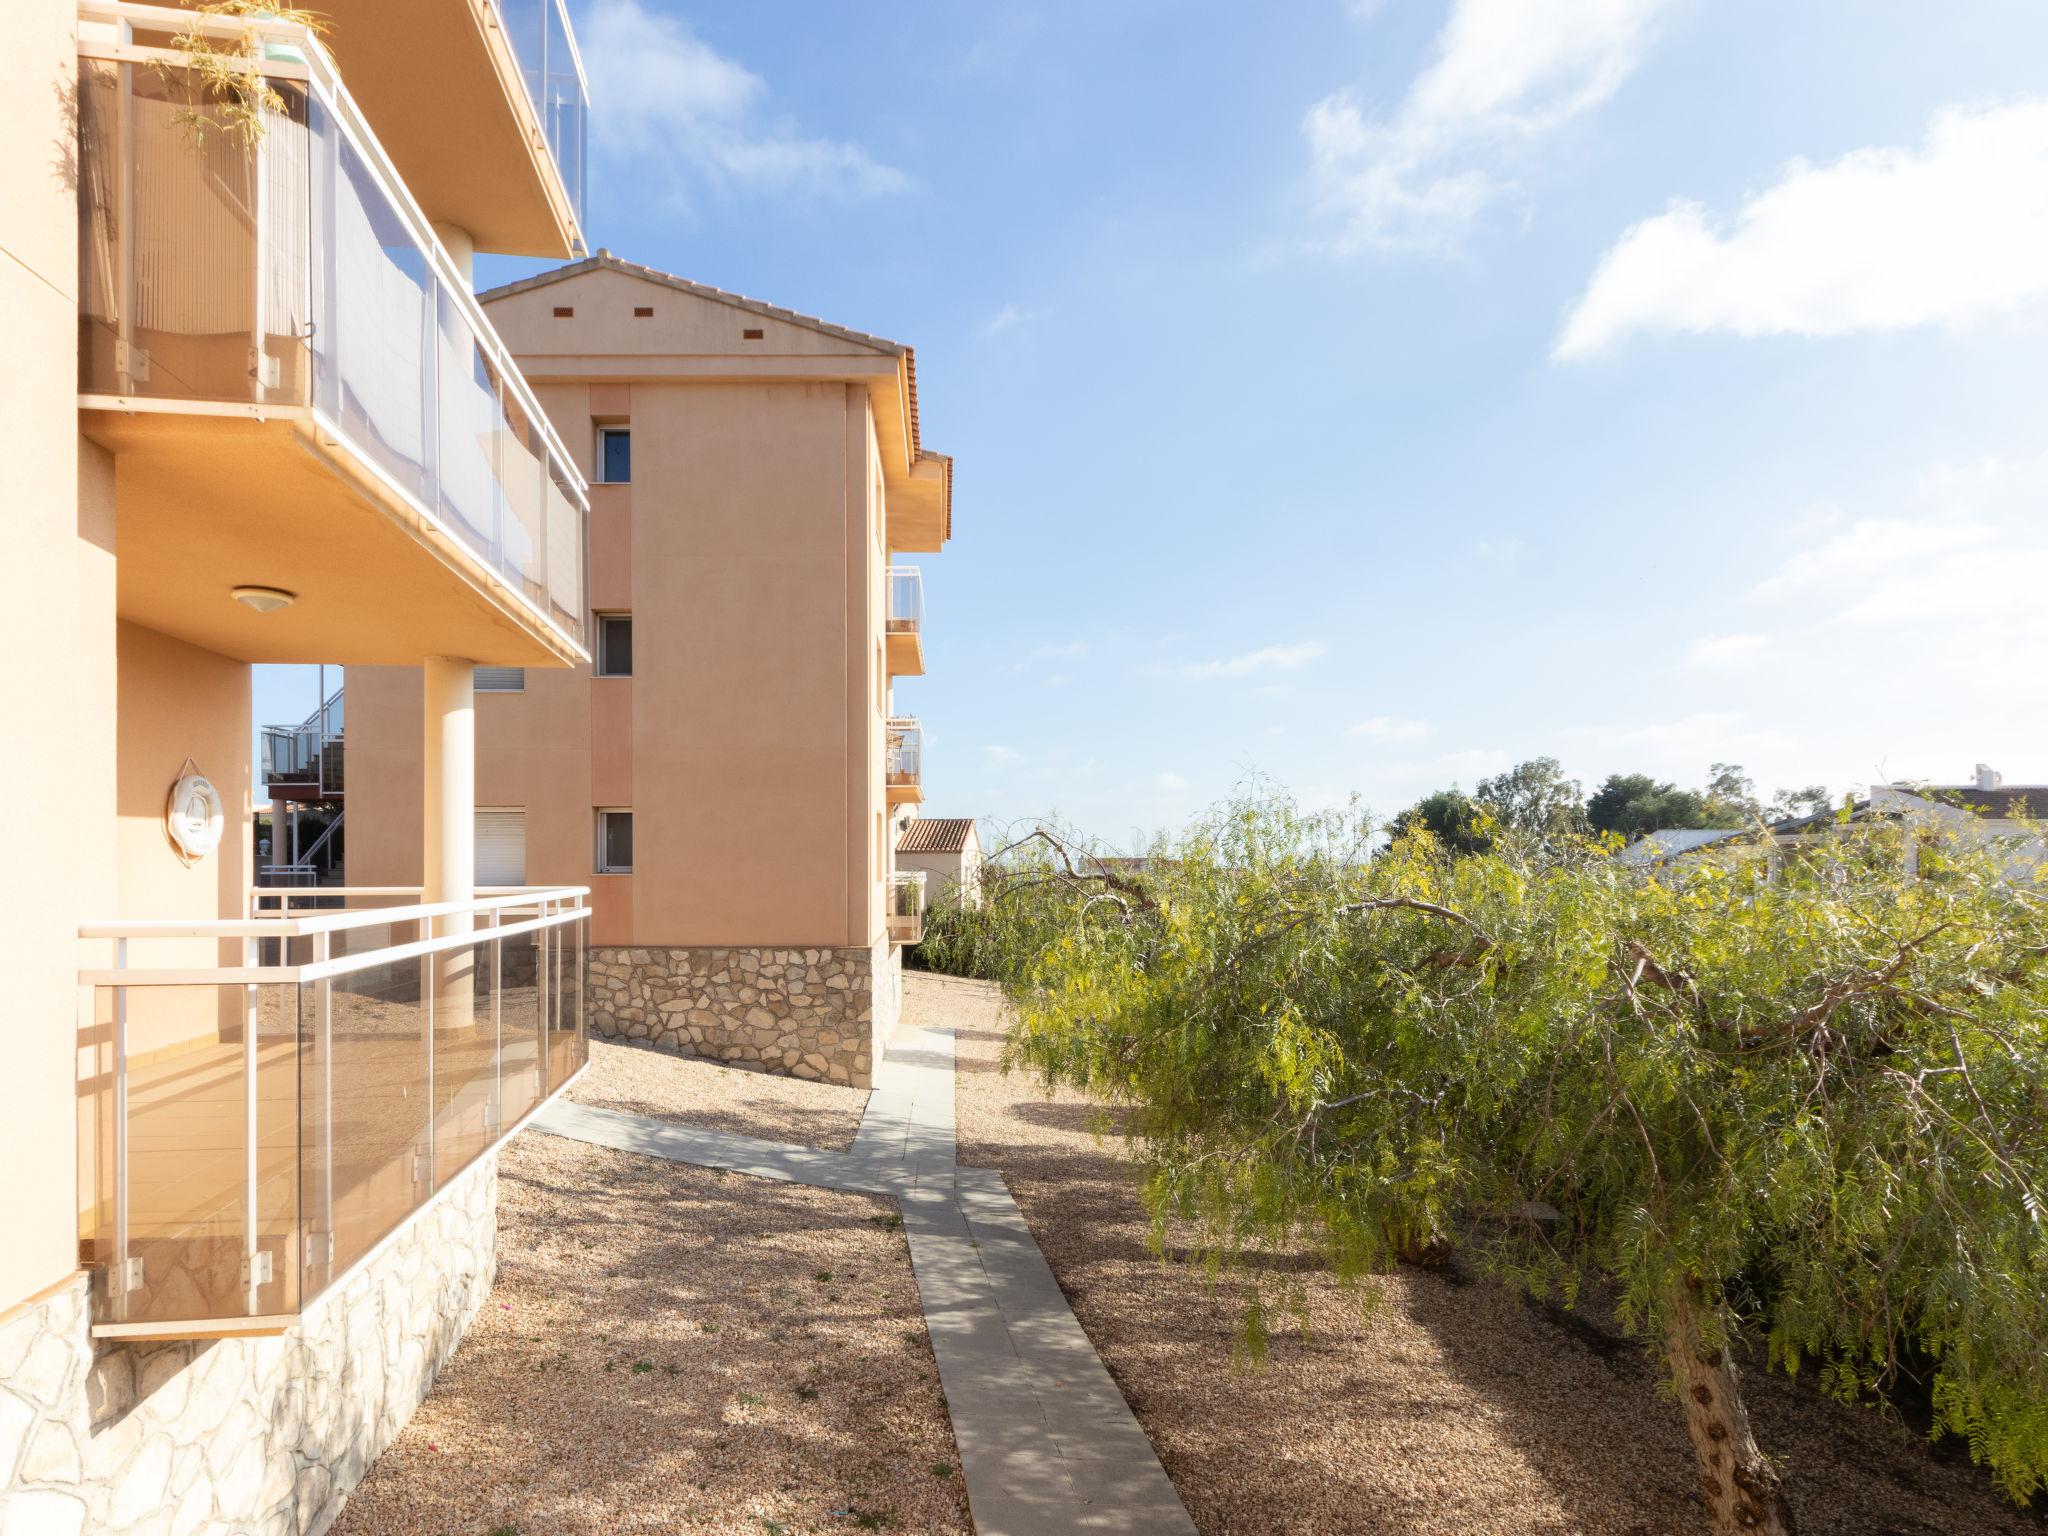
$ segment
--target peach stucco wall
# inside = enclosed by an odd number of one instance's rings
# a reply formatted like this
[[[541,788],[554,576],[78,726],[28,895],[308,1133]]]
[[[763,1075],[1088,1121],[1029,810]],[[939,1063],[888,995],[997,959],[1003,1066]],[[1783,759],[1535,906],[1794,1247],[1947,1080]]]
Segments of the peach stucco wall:
[[[867,947],[884,931],[882,881],[891,859],[882,770],[888,692],[882,637],[888,555],[882,463],[867,386],[838,378],[718,378],[680,365],[677,355],[732,345],[739,328],[730,308],[661,292],[654,321],[630,318],[651,292],[635,279],[600,270],[490,305],[563,440],[591,472],[597,423],[628,422],[633,435],[633,484],[592,486],[591,607],[633,614],[635,671],[630,680],[591,677],[589,669],[528,673],[524,695],[478,696],[477,805],[525,807],[528,881],[592,885],[594,944]],[[349,669],[349,880],[358,884],[408,883],[417,878],[419,692],[416,673]],[[594,809],[623,806],[635,812],[635,871],[629,876],[594,876]],[[633,354],[631,383],[549,376],[548,348]],[[824,350],[815,333],[749,315],[791,356]]]
[[[75,400],[76,207],[66,106],[76,63],[71,0],[11,0],[7,7],[8,87],[0,92],[0,286],[0,311],[7,315],[7,361],[0,369],[0,511],[13,581],[0,616],[0,643],[16,661],[0,683],[0,716],[9,722],[11,879],[0,887],[0,1165],[10,1170],[0,1262],[0,1312],[68,1275],[77,1261],[74,1175],[77,927],[83,912],[110,909],[113,898],[113,537],[111,496],[81,507]]]

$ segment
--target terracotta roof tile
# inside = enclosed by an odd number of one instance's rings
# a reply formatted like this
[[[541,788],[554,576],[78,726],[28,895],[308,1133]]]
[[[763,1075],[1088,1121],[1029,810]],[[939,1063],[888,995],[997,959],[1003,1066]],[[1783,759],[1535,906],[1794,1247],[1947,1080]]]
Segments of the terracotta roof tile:
[[[897,846],[898,853],[927,854],[964,852],[974,832],[974,818],[919,818],[911,822],[900,836]]]

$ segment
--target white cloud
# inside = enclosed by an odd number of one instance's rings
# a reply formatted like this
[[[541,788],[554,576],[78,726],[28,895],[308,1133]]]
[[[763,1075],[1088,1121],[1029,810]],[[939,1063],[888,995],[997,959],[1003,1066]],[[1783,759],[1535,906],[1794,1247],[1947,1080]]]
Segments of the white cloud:
[[[1276,644],[1228,658],[1190,665],[1182,669],[1184,675],[1193,678],[1237,678],[1268,670],[1291,670],[1301,667],[1325,654],[1326,647],[1316,640],[1290,644]]]
[[[992,744],[983,747],[982,752],[987,765],[993,767],[1001,767],[1014,765],[1023,762],[1023,753],[1004,745]]]
[[[1007,302],[982,322],[979,328],[984,335],[995,335],[1027,325],[1043,317],[1045,310],[1024,307],[1014,302]]]
[[[1731,670],[1746,666],[1761,658],[1770,645],[1767,636],[1750,633],[1735,633],[1702,637],[1687,648],[1686,659],[1690,666],[1704,670]]]
[[[1480,559],[1495,563],[1509,563],[1519,558],[1524,548],[1523,541],[1515,536],[1496,539],[1482,539],[1475,544],[1474,551]]]
[[[1339,226],[1328,245],[1342,255],[1377,249],[1443,250],[1453,244],[1482,209],[1508,187],[1520,156],[1537,140],[1605,102],[1637,67],[1649,45],[1653,22],[1666,0],[1455,0],[1430,62],[1390,119],[1373,120],[1355,92],[1341,90],[1313,106],[1303,121],[1319,208]]]
[[[1442,770],[1456,775],[1461,781],[1467,778],[1474,779],[1505,770],[1511,763],[1509,753],[1496,748],[1462,750],[1444,754],[1437,759],[1437,765]]]
[[[1168,770],[1160,773],[1157,777],[1157,784],[1160,789],[1168,791],[1180,791],[1189,787],[1189,779],[1176,772]]]
[[[1920,148],[1864,147],[1824,166],[1794,160],[1772,187],[1746,201],[1726,233],[1717,232],[1705,207],[1687,200],[1629,229],[1603,258],[1559,336],[1554,355],[1569,360],[1597,355],[1636,331],[1824,336],[1968,323],[2048,297],[2048,99],[2002,105],[1947,108],[1932,119]]]
[[[902,171],[878,162],[856,144],[805,135],[791,120],[768,110],[768,86],[758,75],[704,43],[686,24],[634,0],[597,0],[579,33],[582,56],[591,81],[593,141],[599,151],[632,164],[635,185],[651,175],[665,179],[668,195],[687,206],[699,188],[806,194],[847,200],[902,192],[913,184]]]
[[[1345,735],[1349,738],[1393,742],[1418,740],[1429,735],[1431,728],[1426,721],[1388,716],[1375,716],[1358,722],[1347,728]]]

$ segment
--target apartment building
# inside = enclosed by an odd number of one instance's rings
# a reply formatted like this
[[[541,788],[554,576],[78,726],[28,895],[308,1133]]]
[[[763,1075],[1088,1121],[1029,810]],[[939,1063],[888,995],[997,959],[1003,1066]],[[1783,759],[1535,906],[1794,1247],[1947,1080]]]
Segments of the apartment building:
[[[591,664],[566,671],[491,669],[477,674],[476,842],[480,883],[591,886],[590,1028],[694,1054],[865,1087],[900,997],[901,946],[918,938],[923,876],[895,869],[896,824],[922,800],[920,728],[896,703],[897,680],[924,672],[921,571],[898,557],[941,549],[951,531],[951,461],[922,447],[912,349],[599,253],[591,258],[483,294],[483,304],[590,483]],[[422,845],[418,670],[348,669],[348,879],[368,885],[416,883]]]
[[[15,787],[14,865],[0,902],[0,1533],[158,1530],[316,1533],[411,1412],[481,1301],[493,1269],[496,1148],[583,1063],[585,895],[576,888],[475,892],[472,678],[478,665],[562,670],[586,662],[586,483],[470,290],[475,250],[566,258],[581,248],[583,78],[560,0],[321,0],[331,31],[110,0],[10,0],[8,88],[0,92],[0,279],[10,342],[0,381],[0,496],[13,580],[0,623],[16,663],[0,687]],[[420,666],[417,859],[410,890],[297,897],[251,887],[251,663]],[[262,87],[205,84],[194,50],[251,70]]]

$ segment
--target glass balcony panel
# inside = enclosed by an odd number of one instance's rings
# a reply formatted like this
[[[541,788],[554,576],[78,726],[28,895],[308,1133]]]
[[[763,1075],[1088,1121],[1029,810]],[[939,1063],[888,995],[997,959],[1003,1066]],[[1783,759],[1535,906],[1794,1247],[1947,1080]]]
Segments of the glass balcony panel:
[[[437,331],[440,451],[440,512],[495,569],[500,563],[499,511],[496,490],[500,416],[496,373],[452,293],[441,293]]]
[[[578,227],[582,227],[584,211],[585,143],[589,110],[588,95],[577,65],[562,0],[542,0],[545,23],[545,99],[542,105],[544,132],[563,180]]]
[[[548,601],[546,566],[548,539],[546,489],[549,485],[545,444],[539,424],[525,411],[514,394],[501,388],[498,413],[499,431],[497,502],[503,549],[502,569],[536,606],[546,608]]]
[[[338,426],[404,491],[428,506],[433,503],[431,382],[435,356],[428,339],[435,326],[435,280],[426,254],[384,192],[365,157],[345,137],[338,144],[335,225],[328,233],[336,244],[335,360],[338,371]]]
[[[80,388],[84,392],[237,404],[303,400],[310,369],[305,340],[311,306],[306,257],[310,154],[308,101],[302,86],[275,82],[285,109],[268,117],[260,149],[255,151],[191,90],[182,75],[84,59],[79,90],[81,255]]]
[[[347,1268],[427,1198],[432,1186],[427,1156],[429,1078],[424,1026],[432,960],[412,956],[310,984],[329,1010],[325,1056],[317,1054],[308,1081],[332,1083],[331,1214],[335,1271]]]
[[[289,985],[222,985],[124,988],[127,1037],[125,1182],[127,1271],[109,1262],[110,1313],[119,1322],[241,1317],[295,1310],[299,1293],[296,1262],[297,990]],[[96,1079],[106,1112],[94,1145],[109,1159],[114,1155],[111,1074]],[[116,1261],[120,1224],[111,1210],[97,1210],[95,1224]],[[247,1083],[252,1056],[256,1078],[253,1157]],[[95,1013],[111,1021],[116,989],[104,988]],[[270,1259],[269,1271],[246,1264],[253,1238],[255,1252]],[[244,1044],[249,1029],[256,1031],[253,1053]]]
[[[498,989],[500,1060],[499,1077],[503,1125],[512,1126],[533,1109],[543,1095],[543,1055],[546,1032],[546,943],[550,930],[538,930],[509,936],[501,941]],[[507,911],[502,921],[517,920]]]
[[[427,956],[433,975],[432,1068],[434,1187],[444,1186],[490,1145],[499,1127],[496,940],[487,940]]]
[[[587,1035],[584,1000],[586,924],[578,923],[544,930],[548,941],[551,983],[548,989],[547,1091],[551,1093],[562,1086],[587,1061]]]
[[[547,550],[546,559],[550,611],[557,625],[582,640],[584,632],[583,615],[586,609],[584,564],[586,520],[582,511],[557,474],[551,474],[545,485]]]

